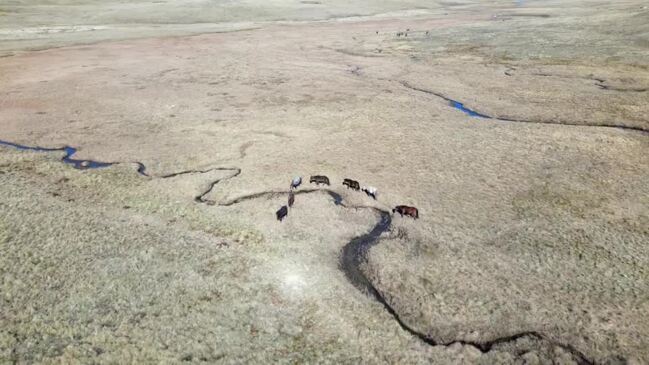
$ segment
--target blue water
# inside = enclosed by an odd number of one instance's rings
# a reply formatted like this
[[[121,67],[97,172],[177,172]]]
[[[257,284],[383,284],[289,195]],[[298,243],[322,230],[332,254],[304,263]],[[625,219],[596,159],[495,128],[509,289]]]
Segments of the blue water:
[[[342,200],[343,200],[342,196],[332,191],[327,191],[327,192],[334,200],[334,204],[338,206],[342,205]]]
[[[3,145],[15,148],[21,150],[31,150],[35,151],[44,152],[59,151],[64,149],[60,148],[50,148],[34,147],[26,146],[0,140],[0,145]]]
[[[449,102],[451,106],[459,110],[472,117],[485,118],[490,119],[492,118],[488,116],[477,112],[472,110],[465,107],[464,104],[453,100],[450,100]]]
[[[41,152],[46,152],[63,151],[67,154],[61,159],[65,163],[69,164],[78,169],[94,169],[107,167],[113,165],[113,163],[102,162],[89,160],[82,160],[71,158],[77,152],[76,148],[68,146],[61,148],[47,148],[36,146],[28,146],[0,140],[0,145],[2,145],[15,148],[19,150],[25,150]]]

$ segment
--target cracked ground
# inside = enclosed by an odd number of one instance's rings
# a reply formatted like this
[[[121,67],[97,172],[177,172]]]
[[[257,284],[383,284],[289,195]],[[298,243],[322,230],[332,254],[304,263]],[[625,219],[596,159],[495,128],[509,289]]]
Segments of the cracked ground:
[[[0,76],[0,141],[52,149],[75,146],[74,159],[114,163],[101,169],[77,169],[62,160],[65,151],[40,152],[0,146],[0,363],[181,363],[288,363],[649,364],[649,107],[649,10],[643,1],[550,1],[350,2],[197,3],[73,3],[0,5]],[[292,177],[304,177],[288,215],[280,224],[274,214],[286,201]],[[344,177],[378,188],[377,201],[341,185]],[[398,204],[417,206],[419,220],[388,214]],[[309,175],[328,175],[332,186],[308,184]]]

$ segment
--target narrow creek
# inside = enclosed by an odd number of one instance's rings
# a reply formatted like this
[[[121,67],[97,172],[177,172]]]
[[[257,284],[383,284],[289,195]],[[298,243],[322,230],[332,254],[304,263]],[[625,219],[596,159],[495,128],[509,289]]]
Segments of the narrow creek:
[[[415,329],[404,321],[362,270],[362,265],[368,262],[367,256],[372,247],[381,242],[381,236],[392,228],[392,217],[390,212],[372,206],[349,206],[344,203],[340,194],[328,189],[304,189],[295,191],[295,194],[325,193],[333,198],[333,203],[346,209],[360,210],[364,209],[373,211],[378,217],[377,223],[365,234],[352,238],[341,250],[339,266],[350,283],[358,289],[380,303],[399,325],[405,331],[427,344],[433,346],[450,346],[457,344],[474,347],[484,354],[493,350],[495,346],[502,345],[525,338],[532,339],[561,348],[570,354],[576,363],[580,365],[591,365],[595,363],[571,345],[557,342],[536,331],[528,331],[516,333],[483,342],[456,340],[445,343],[438,342],[430,336]],[[224,206],[230,206],[244,201],[267,197],[265,198],[289,194],[285,191],[268,191],[248,195],[236,198],[217,205]]]
[[[589,128],[611,128],[636,132],[639,132],[645,135],[649,135],[649,130],[639,127],[625,125],[605,124],[592,124],[585,121],[581,122],[556,120],[530,120],[518,118],[500,117],[488,115],[467,107],[461,102],[446,96],[444,94],[412,85],[406,81],[400,81],[401,85],[411,90],[431,95],[433,95],[446,101],[451,107],[461,111],[469,116],[503,122],[510,122],[532,124],[544,124],[560,126],[569,126]]]
[[[11,147],[15,148],[19,150],[42,152],[49,152],[64,151],[65,155],[62,159],[63,163],[69,164],[78,169],[92,169],[108,167],[114,164],[113,163],[88,160],[73,159],[73,155],[78,151],[75,147],[66,146],[58,148],[49,148],[28,146],[0,140],[0,145]]]
[[[392,218],[389,212],[375,207],[365,206],[348,206],[344,204],[342,196],[336,192],[328,189],[319,189],[307,188],[295,191],[296,195],[315,193],[324,193],[330,196],[336,206],[354,210],[365,209],[373,211],[379,218],[376,224],[365,234],[352,238],[341,250],[339,266],[351,284],[359,290],[368,295],[382,305],[388,313],[392,316],[402,329],[424,342],[432,346],[450,346],[454,344],[459,344],[472,346],[484,353],[491,351],[494,346],[516,341],[522,338],[527,337],[546,342],[563,349],[570,353],[579,365],[590,365],[594,363],[572,346],[556,342],[537,332],[523,332],[498,338],[481,343],[458,340],[447,343],[439,343],[427,335],[416,330],[403,321],[397,312],[373,284],[363,271],[361,266],[368,261],[367,255],[371,248],[381,242],[381,235],[390,230],[392,225]],[[204,170],[188,170],[156,177],[158,178],[169,178],[184,174],[199,173],[205,173],[217,170],[228,170],[234,172],[229,176],[213,181],[208,188],[194,199],[198,203],[205,203],[209,205],[230,206],[244,201],[281,195],[287,195],[289,191],[266,191],[236,198],[226,202],[217,203],[205,198],[219,182],[236,177],[241,173],[241,168],[217,167]],[[82,160],[71,158],[78,150],[69,146],[54,148],[32,147],[0,140],[0,145],[22,150],[42,152],[49,152],[66,151],[62,161],[78,169],[91,169],[104,168],[122,162],[103,162],[88,160]],[[148,176],[145,172],[146,168],[141,162],[135,162],[138,166],[138,174]],[[479,113],[475,113],[479,117],[483,117]]]

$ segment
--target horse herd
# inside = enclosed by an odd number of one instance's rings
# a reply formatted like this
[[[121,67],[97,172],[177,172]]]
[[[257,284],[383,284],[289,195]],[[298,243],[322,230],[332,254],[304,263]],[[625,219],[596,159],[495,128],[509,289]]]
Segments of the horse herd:
[[[276,213],[277,220],[281,221],[288,215],[288,208],[292,207],[295,201],[295,194],[292,192],[302,184],[302,178],[298,176],[294,178],[291,182],[288,198],[288,204],[281,207]],[[345,178],[342,184],[349,189],[366,192],[364,193],[376,200],[377,193],[377,189],[370,186],[360,186],[359,182],[351,179]],[[415,219],[418,219],[418,208],[404,205],[398,205],[391,211],[394,213],[398,213],[402,216],[409,216]],[[318,185],[322,184],[330,186],[330,181],[328,177],[323,175],[314,175],[309,178],[309,183],[314,183]]]

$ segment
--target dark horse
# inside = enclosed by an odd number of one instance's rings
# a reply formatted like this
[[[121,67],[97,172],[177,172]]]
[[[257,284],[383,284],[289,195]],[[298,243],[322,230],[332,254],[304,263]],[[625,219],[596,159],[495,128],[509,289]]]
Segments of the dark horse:
[[[286,205],[284,206],[283,206],[276,212],[276,216],[279,221],[281,221],[285,218],[288,213],[288,209]]]
[[[417,208],[403,205],[398,205],[391,211],[394,213],[398,213],[402,216],[406,215],[416,219],[419,217]]]
[[[295,196],[293,192],[291,191],[290,190],[288,197],[288,207],[292,207],[292,204],[293,206],[295,200]]]
[[[330,185],[330,182],[327,176],[321,175],[310,176],[310,183],[314,183],[314,182],[319,185],[321,184]]]
[[[349,179],[345,178],[343,182],[343,185],[347,186],[349,188],[356,190],[360,190],[360,186],[359,182],[354,180]]]

